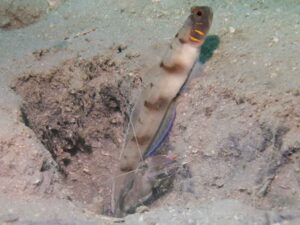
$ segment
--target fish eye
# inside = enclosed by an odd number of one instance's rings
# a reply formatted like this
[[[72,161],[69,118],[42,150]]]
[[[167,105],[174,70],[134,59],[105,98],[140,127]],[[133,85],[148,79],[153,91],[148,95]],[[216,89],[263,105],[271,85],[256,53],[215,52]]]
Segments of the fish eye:
[[[201,17],[202,15],[202,11],[199,10],[196,14],[197,14],[197,16]]]

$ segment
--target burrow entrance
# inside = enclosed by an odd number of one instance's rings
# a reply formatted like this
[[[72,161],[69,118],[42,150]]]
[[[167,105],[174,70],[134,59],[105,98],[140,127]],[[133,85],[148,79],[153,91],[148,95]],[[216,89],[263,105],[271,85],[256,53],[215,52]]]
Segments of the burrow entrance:
[[[71,199],[82,202],[87,205],[97,203],[101,213],[109,213],[111,201],[111,179],[119,162],[119,157],[124,136],[124,125],[127,119],[130,106],[128,98],[131,92],[139,86],[138,79],[126,75],[123,64],[117,63],[111,58],[103,56],[98,56],[88,60],[71,59],[65,62],[58,68],[44,74],[28,74],[18,79],[13,88],[17,93],[23,97],[22,115],[24,123],[33,130],[57,163],[60,171],[64,178],[63,182]]]

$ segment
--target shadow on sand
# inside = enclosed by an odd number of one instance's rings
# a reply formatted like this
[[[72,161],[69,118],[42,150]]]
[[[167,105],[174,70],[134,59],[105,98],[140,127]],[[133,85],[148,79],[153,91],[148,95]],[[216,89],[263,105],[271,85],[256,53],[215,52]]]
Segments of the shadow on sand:
[[[201,52],[199,57],[199,61],[203,64],[207,62],[213,55],[214,51],[219,47],[220,42],[220,38],[216,35],[210,35],[208,36],[207,36],[205,41],[201,48]]]

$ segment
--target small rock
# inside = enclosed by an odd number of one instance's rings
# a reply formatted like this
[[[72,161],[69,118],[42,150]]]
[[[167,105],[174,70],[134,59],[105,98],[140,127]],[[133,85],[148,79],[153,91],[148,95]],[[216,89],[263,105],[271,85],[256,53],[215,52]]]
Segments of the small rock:
[[[271,79],[272,78],[275,78],[279,75],[277,73],[273,72],[270,74]]]
[[[35,178],[32,183],[33,183],[33,185],[39,186],[41,183],[42,185],[42,183],[44,179],[43,175],[41,172],[38,176],[38,177]]]
[[[9,223],[13,223],[19,220],[19,217],[17,215],[10,213],[5,215],[4,215],[0,217],[0,221],[2,221],[5,223],[3,224]]]
[[[246,188],[241,187],[241,188],[238,189],[239,192],[249,194],[247,195],[251,195],[252,191]]]
[[[192,152],[194,154],[198,153],[198,150],[197,149],[193,149]]]
[[[274,43],[278,43],[279,42],[279,38],[274,36],[272,39],[272,40]]]
[[[136,213],[144,213],[149,211],[149,208],[147,206],[141,205],[143,206],[139,206],[136,210]]]
[[[88,168],[84,168],[83,171],[85,173],[89,175],[90,175],[90,172]]]
[[[60,0],[47,0],[49,8],[52,9],[56,8],[60,3]]]
[[[0,24],[0,28],[1,28],[10,27],[8,26],[12,23],[11,22],[9,18],[4,18],[6,17],[2,18],[1,16]]]
[[[140,53],[136,52],[131,52],[133,53],[128,53],[124,56],[129,59],[136,58],[140,56]]]
[[[298,90],[293,90],[292,93],[294,96],[300,96],[300,90],[296,89]]]
[[[231,33],[235,33],[235,31],[236,31],[234,27],[229,27],[229,32]]]
[[[215,177],[214,179],[214,183],[213,181],[212,186],[216,186],[218,188],[222,188],[224,186],[224,182],[223,179],[219,178],[220,177]]]

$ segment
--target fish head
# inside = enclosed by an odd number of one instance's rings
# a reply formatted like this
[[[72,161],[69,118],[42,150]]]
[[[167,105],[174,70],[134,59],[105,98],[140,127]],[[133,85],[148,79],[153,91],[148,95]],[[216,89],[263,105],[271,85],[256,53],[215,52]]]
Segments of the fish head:
[[[208,33],[212,23],[213,17],[213,12],[211,8],[207,6],[195,6],[191,8],[191,14],[189,18],[191,22],[191,28],[189,36],[189,41],[193,43],[194,45],[198,45],[201,46],[204,42],[205,38]]]

